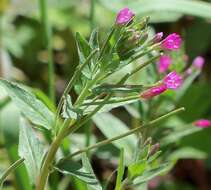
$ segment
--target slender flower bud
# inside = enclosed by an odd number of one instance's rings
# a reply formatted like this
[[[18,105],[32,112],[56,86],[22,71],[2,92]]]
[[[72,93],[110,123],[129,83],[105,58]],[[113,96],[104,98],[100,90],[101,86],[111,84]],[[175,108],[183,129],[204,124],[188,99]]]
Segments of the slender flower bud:
[[[204,128],[211,127],[211,121],[206,119],[201,119],[196,121],[195,120],[194,125],[200,128]]]
[[[124,25],[128,23],[132,20],[135,15],[131,10],[128,9],[130,8],[125,7],[127,8],[122,8],[124,9],[120,10],[116,18],[116,24],[122,26],[120,25]]]
[[[175,33],[169,35],[162,41],[161,45],[161,49],[162,48],[166,50],[176,50],[180,48],[181,46],[182,40],[180,36],[181,35],[179,35]]]
[[[155,96],[157,96],[166,91],[167,89],[165,85],[161,85],[159,86],[153,87],[145,91],[140,94],[140,98],[146,99],[150,99]]]
[[[200,70],[202,70],[205,60],[204,59],[202,56],[197,56],[193,61],[193,65],[192,66],[197,69]]]
[[[153,41],[155,43],[157,43],[161,41],[163,37],[163,32],[160,32],[158,33],[154,36]]]
[[[177,75],[176,71],[174,71],[170,73],[165,77],[164,76],[163,83],[166,87],[167,89],[171,89],[175,90],[181,86],[182,82],[182,78],[178,73]]]
[[[160,144],[159,143],[157,143],[155,144],[151,147],[150,153],[149,151],[149,156],[153,156],[160,148]]]
[[[158,65],[158,71],[159,73],[163,73],[167,71],[172,62],[172,60],[170,56],[166,55],[162,55],[159,60]]]

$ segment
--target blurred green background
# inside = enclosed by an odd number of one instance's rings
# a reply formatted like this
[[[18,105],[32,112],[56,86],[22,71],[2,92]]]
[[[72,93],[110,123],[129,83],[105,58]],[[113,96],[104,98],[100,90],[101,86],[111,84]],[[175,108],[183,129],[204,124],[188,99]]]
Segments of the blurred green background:
[[[139,17],[146,16],[151,16],[150,25],[152,32],[158,32],[162,31],[166,34],[174,32],[180,33],[185,41],[184,45],[185,51],[189,58],[188,63],[189,65],[196,56],[200,55],[205,58],[206,63],[202,73],[188,89],[187,93],[181,98],[177,104],[186,107],[186,112],[180,115],[180,121],[173,121],[177,124],[180,123],[189,123],[197,119],[204,118],[211,119],[211,10],[211,1],[183,0],[79,0],[48,0],[49,18],[53,32],[53,55],[56,71],[56,86],[57,98],[60,96],[69,78],[71,77],[78,62],[77,52],[74,37],[76,31],[88,37],[92,28],[99,27],[102,34],[106,33],[114,22],[116,13],[122,8],[126,6],[130,7]],[[47,55],[43,38],[40,17],[38,0],[0,0],[0,77],[11,79],[22,82],[28,85],[42,90],[47,94],[48,81],[47,78]],[[186,190],[192,190],[196,189],[205,190],[211,189],[211,179],[210,175],[211,169],[211,129],[207,129],[183,138],[178,142],[178,146],[192,148],[197,152],[191,156],[186,156],[187,152],[178,156],[186,158],[178,162],[178,163],[169,175],[161,178],[156,178],[151,184],[151,189]],[[1,115],[1,131],[0,146],[1,150],[0,157],[0,170],[5,168],[9,160],[12,162],[17,159],[17,149],[18,129],[16,117],[18,117],[18,111],[12,105],[7,107],[10,114],[9,116],[5,110]],[[194,159],[189,159],[189,157],[200,158],[200,154],[206,157],[205,161]],[[20,172],[24,175],[24,168],[19,168]],[[7,152],[3,148],[7,144]],[[90,3],[94,3],[93,7]],[[90,11],[91,7],[94,11]]]

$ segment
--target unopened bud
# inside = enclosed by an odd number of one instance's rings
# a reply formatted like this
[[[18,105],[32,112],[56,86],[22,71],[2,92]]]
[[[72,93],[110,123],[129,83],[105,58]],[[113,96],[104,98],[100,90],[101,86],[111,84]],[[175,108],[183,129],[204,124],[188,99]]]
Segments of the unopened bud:
[[[155,154],[160,148],[160,144],[158,143],[154,144],[151,148],[150,153],[149,151],[149,156],[151,156]]]

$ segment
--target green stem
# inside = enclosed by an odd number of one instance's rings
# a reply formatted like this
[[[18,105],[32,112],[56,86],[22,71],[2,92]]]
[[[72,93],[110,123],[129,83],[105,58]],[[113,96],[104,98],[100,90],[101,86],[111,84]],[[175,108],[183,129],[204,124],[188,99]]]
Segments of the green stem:
[[[90,33],[94,28],[94,23],[95,25],[94,20],[95,6],[95,0],[90,0]]]
[[[61,159],[59,163],[63,162],[63,161],[71,159],[73,157],[83,153],[99,147],[109,144],[115,141],[125,137],[133,134],[140,131],[140,130],[153,125],[169,117],[182,111],[184,111],[184,107],[177,109],[170,112],[153,120],[146,124],[142,125],[141,126],[131,130],[127,132],[122,134],[109,139],[107,139],[98,143],[94,144],[96,145],[89,146],[85,148],[75,152],[72,154],[68,156],[63,159]]]
[[[0,178],[0,190],[4,182],[8,175],[12,172],[23,163],[24,159],[25,158],[22,158],[18,160],[14,163],[4,172]]]
[[[100,49],[96,49],[92,51],[83,64],[81,64],[75,72],[73,76],[69,82],[66,88],[63,93],[59,102],[58,107],[56,113],[56,127],[58,123],[57,124],[58,120],[59,114],[61,111],[64,98],[66,97],[72,88],[75,82],[76,82],[85,66],[88,64],[93,57],[99,50]]]
[[[65,138],[66,134],[66,128],[64,128],[55,139],[51,145],[44,161],[43,165],[41,169],[40,175],[39,175],[37,183],[36,190],[45,190],[45,188],[50,171],[51,168],[50,167],[54,160],[55,156],[56,153],[63,139]]]
[[[52,32],[50,24],[48,18],[47,0],[39,0],[40,10],[41,19],[44,29],[44,43],[48,53],[48,71],[49,89],[49,96],[54,103],[55,103],[55,79],[53,58],[52,38]]]

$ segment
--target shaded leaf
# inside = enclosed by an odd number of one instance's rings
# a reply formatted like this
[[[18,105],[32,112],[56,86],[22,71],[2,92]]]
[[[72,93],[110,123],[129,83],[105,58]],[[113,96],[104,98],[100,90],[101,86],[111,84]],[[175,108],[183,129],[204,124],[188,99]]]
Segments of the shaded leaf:
[[[93,117],[93,121],[94,121],[98,128],[108,139],[122,134],[129,131],[128,127],[121,121],[110,113],[100,113],[102,114],[97,114],[97,115]],[[129,136],[128,136],[113,142],[112,142],[116,147],[120,148],[124,147],[127,153],[125,156],[127,156],[131,157],[135,149],[135,145],[137,140],[136,136],[134,134]]]
[[[198,132],[202,130],[201,128],[198,128],[194,126],[192,127],[187,127],[187,129],[182,129],[173,133],[174,134],[171,134],[165,137],[161,140],[163,146],[164,145],[168,145],[168,144],[177,142],[184,137],[194,133]]]
[[[56,169],[57,170],[62,173],[66,175],[70,175],[75,177],[85,182],[87,186],[88,189],[95,190],[102,190],[102,188],[92,169],[91,165],[88,158],[85,154],[83,154],[82,159],[82,165],[77,162],[69,160],[66,161],[57,166]]]
[[[169,156],[169,160],[178,161],[176,160],[183,159],[205,159],[207,158],[207,154],[204,152],[195,148],[191,147],[183,147],[171,153],[170,158]]]

